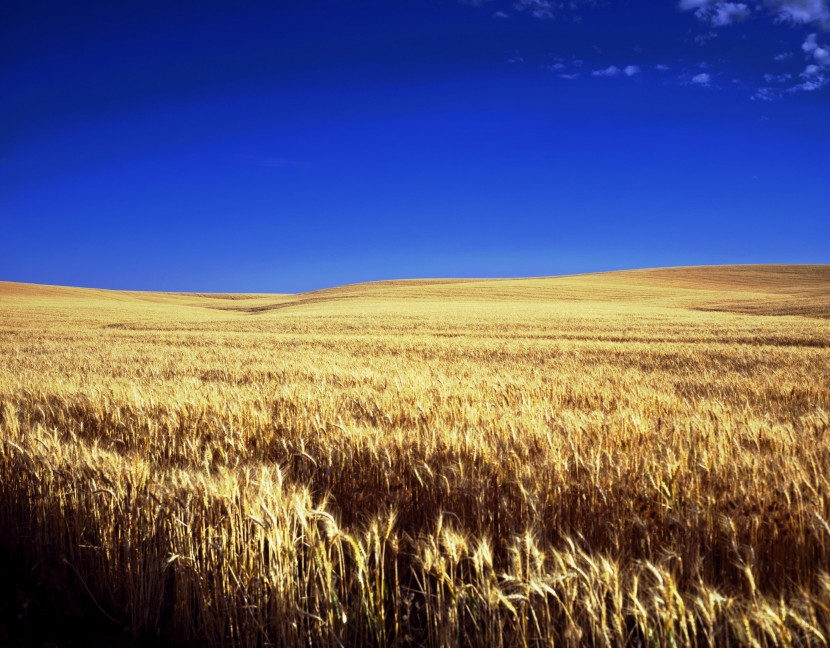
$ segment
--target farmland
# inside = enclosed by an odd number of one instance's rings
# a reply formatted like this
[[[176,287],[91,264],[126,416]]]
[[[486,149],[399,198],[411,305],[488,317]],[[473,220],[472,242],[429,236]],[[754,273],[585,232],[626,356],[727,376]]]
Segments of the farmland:
[[[0,539],[5,551],[90,603],[130,638],[162,637],[173,642],[240,646],[371,645],[499,646],[661,644],[827,644],[830,631],[830,266],[733,266],[647,270],[537,279],[392,281],[355,285],[295,295],[224,295],[123,292],[0,283]]]

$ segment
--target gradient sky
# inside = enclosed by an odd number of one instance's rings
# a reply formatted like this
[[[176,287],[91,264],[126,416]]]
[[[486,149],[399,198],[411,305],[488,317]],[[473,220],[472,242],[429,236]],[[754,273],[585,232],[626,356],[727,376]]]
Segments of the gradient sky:
[[[771,262],[830,262],[830,13],[827,0],[563,2],[542,0],[212,1],[26,2],[3,2],[0,17],[0,279],[124,289],[289,292],[375,279],[417,277],[529,276],[669,265]]]

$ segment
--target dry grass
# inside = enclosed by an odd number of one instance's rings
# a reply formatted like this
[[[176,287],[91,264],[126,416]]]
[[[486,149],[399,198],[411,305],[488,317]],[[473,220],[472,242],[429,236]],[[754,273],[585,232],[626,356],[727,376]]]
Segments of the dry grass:
[[[231,645],[453,645],[828,644],[830,632],[830,266],[749,266],[655,270],[528,280],[382,282],[295,295],[216,296],[113,292],[0,283],[0,513],[5,544],[72,574],[80,590],[136,634],[159,630],[176,640]]]

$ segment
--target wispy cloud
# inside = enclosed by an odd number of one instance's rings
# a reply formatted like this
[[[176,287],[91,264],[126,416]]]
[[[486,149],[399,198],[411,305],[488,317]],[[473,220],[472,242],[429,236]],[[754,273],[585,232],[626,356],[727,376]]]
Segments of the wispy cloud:
[[[744,2],[724,2],[717,0],[679,0],[678,7],[684,11],[693,11],[700,20],[716,27],[721,27],[748,19],[754,14],[765,15],[781,22],[804,25],[809,24],[819,25],[830,31],[830,8],[828,8],[828,0],[756,0]]]
[[[708,23],[714,27],[723,27],[736,22],[741,22],[748,19],[751,15],[752,11],[747,3],[739,2],[716,2],[699,6],[695,11],[695,15],[701,20]]]
[[[798,24],[820,24],[826,29],[830,29],[830,11],[826,0],[767,0],[766,4],[775,12],[778,19],[782,21]]]
[[[756,89],[751,98],[753,101],[773,101],[781,97],[782,94],[780,89],[769,87],[761,87]]]
[[[540,19],[552,19],[556,16],[554,12],[557,7],[551,0],[517,0],[513,6],[516,10],[530,13],[533,16]]]
[[[747,0],[743,2],[724,2],[717,0],[678,0],[678,8],[683,11],[691,11],[701,21],[710,26],[710,31],[694,38],[701,45],[714,35],[711,28],[723,27],[755,17],[763,17],[774,23],[796,26],[813,26],[830,31],[830,0]],[[819,33],[810,33],[801,47],[807,63],[801,73],[774,71],[763,74],[765,85],[755,90],[752,99],[767,101],[779,98],[787,92],[814,91],[830,85],[830,49],[819,42]],[[711,84],[711,78],[707,75],[698,75],[692,78],[692,83],[707,86]],[[780,63],[793,58],[793,53],[780,53],[772,57],[774,61]],[[800,80],[796,85],[792,85],[794,78]]]
[[[768,73],[763,76],[765,82],[770,83],[785,83],[789,81],[793,78],[793,75],[789,73],[785,73],[777,74]]]
[[[619,67],[615,65],[612,65],[603,69],[593,71],[591,76],[604,77],[633,76],[640,73],[641,69],[638,65],[628,65],[624,67]]]
[[[552,20],[560,18],[564,18],[574,23],[582,23],[583,17],[580,12],[585,8],[595,7],[598,0],[513,0],[512,8],[516,11],[526,13],[538,19],[545,20]],[[488,0],[475,0],[479,2]]]
[[[807,66],[803,72],[799,76],[803,81],[789,90],[793,91],[813,91],[818,90],[830,84],[830,76],[826,68],[812,64]]]
[[[813,58],[818,65],[825,66],[830,66],[830,49],[829,49],[818,44],[818,39],[817,34],[813,33],[808,35],[808,36],[802,45],[802,50]]]
[[[726,82],[727,67],[719,66],[720,72],[716,75],[703,63],[697,64],[698,70],[693,70],[693,61],[677,59],[670,74],[660,75],[663,81],[701,87],[745,89],[752,99],[770,101],[798,91],[814,91],[830,85],[830,48],[825,41],[830,27],[830,0],[673,0],[680,11],[689,13],[692,23],[696,21],[703,27],[689,37],[700,45],[710,47],[709,42],[716,38],[726,40],[736,32],[729,28],[747,21],[762,22],[789,31],[813,32],[805,35],[799,51],[766,54],[770,69],[757,71],[754,80],[737,78],[730,84]],[[645,70],[668,72],[669,66],[642,59],[644,55],[640,48],[634,48],[633,62],[627,65],[610,64],[602,50],[594,45],[595,55],[579,70],[580,61],[563,57],[542,62],[542,66],[562,79],[574,79],[580,76],[599,78],[624,78],[642,75]],[[481,7],[490,7],[492,17],[500,19],[519,18],[523,15],[542,20],[566,19],[575,23],[582,8],[602,6],[595,0],[458,0],[464,4]],[[518,52],[509,59],[510,64],[525,62]],[[795,64],[801,57],[805,61],[800,69]]]
[[[699,45],[704,45],[711,40],[717,37],[717,35],[714,31],[710,31],[705,33],[699,34],[694,37],[694,41]]]
[[[575,79],[580,77],[582,73],[578,69],[584,65],[584,60],[575,58],[568,59],[561,57],[556,57],[554,61],[546,66],[547,69],[555,73],[558,78],[569,80]]]
[[[819,43],[817,34],[813,33],[808,35],[801,47],[807,61],[807,65],[799,75],[801,82],[791,88],[790,92],[805,91],[814,91],[830,85],[830,48]]]
[[[766,85],[757,89],[751,98],[755,100],[769,101],[780,98],[786,94],[804,91],[815,91],[830,85],[830,48],[821,42],[818,33],[810,33],[803,42],[801,48],[805,63],[805,67],[800,73],[782,72],[764,73],[763,78]],[[773,56],[775,62],[781,62],[794,58],[792,53]]]

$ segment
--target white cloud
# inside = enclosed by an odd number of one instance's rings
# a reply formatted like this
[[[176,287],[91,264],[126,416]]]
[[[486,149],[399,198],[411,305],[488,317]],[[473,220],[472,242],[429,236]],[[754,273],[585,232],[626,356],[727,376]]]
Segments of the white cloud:
[[[775,14],[779,20],[799,24],[804,24],[815,23],[823,24],[826,28],[830,28],[830,11],[827,5],[827,0],[766,0],[766,3]]]
[[[551,20],[562,18],[576,24],[582,23],[584,18],[582,10],[595,8],[603,3],[599,0],[513,0],[512,6],[514,10],[527,13],[538,19]]]
[[[813,58],[819,65],[830,66],[830,49],[827,48],[818,44],[817,35],[813,33],[808,35],[808,36],[802,45],[802,50]]]
[[[701,46],[705,44],[709,41],[717,37],[717,35],[714,31],[710,31],[707,33],[699,34],[695,36],[694,40],[697,44]]]
[[[692,77],[691,81],[692,83],[707,87],[711,84],[711,77],[709,73],[700,73]]]
[[[735,22],[743,21],[749,18],[751,14],[751,9],[746,3],[740,2],[718,2],[711,4],[707,4],[696,9],[695,14],[699,19],[710,24],[714,27],[721,27],[729,25]]]
[[[514,9],[521,11],[526,11],[536,18],[545,19],[554,19],[554,9],[557,8],[551,0],[518,0],[513,4]]]
[[[679,0],[678,5],[679,9],[685,11],[693,11],[699,19],[716,27],[720,27],[749,18],[755,9],[772,16],[778,21],[796,24],[821,24],[825,29],[830,30],[830,8],[828,8],[828,0],[748,0],[744,2],[724,2],[716,0]]]
[[[743,21],[750,17],[751,11],[748,5],[744,3],[725,2],[715,6],[716,12],[712,19],[713,26],[724,26],[736,22]]]
[[[569,74],[561,74],[557,75],[559,78],[571,80],[578,78],[581,75],[578,73],[573,73]]]
[[[509,14],[503,11],[497,11],[493,13],[493,18],[505,19],[509,18]]]
[[[626,76],[630,77],[640,73],[641,69],[640,66],[634,65],[628,65],[624,67],[619,67],[615,65],[612,65],[604,69],[592,71],[592,76],[605,77],[611,77]]]
[[[830,84],[830,71],[825,67],[812,64],[807,66],[800,75],[802,82],[790,89],[791,92],[800,91],[814,91],[822,88]]]
[[[623,71],[618,67],[613,65],[601,70],[594,70],[592,73],[593,76],[614,77],[619,76]]]
[[[802,49],[809,62],[799,76],[803,81],[789,89],[790,92],[803,91],[813,91],[818,90],[830,84],[830,49],[819,42],[817,34],[811,32],[802,44]]]
[[[752,100],[759,101],[772,101],[779,98],[781,95],[781,91],[775,88],[765,87],[757,89],[751,97]]]
[[[759,87],[751,98],[755,100],[769,101],[783,96],[784,92],[815,91],[830,85],[830,47],[821,42],[819,34],[815,33],[810,33],[803,42],[801,48],[806,58],[806,65],[804,69],[798,76],[801,81],[787,89],[786,85],[793,83],[794,73],[766,73],[763,77],[766,84],[778,84],[779,87]],[[799,15],[799,21],[803,22],[823,15],[821,8],[823,3],[816,4],[812,0],[804,2],[777,2],[776,6],[780,11],[785,9],[795,11],[796,5],[806,12]],[[774,61],[780,62],[785,61],[793,57],[792,53],[781,53],[773,57]],[[812,6],[812,14],[808,11]]]
[[[671,68],[669,66],[662,64],[658,64],[654,66],[656,70],[661,71],[667,71]]]
[[[813,33],[809,34],[802,45],[802,50],[805,52],[810,53],[818,48],[817,39],[817,34]]]

